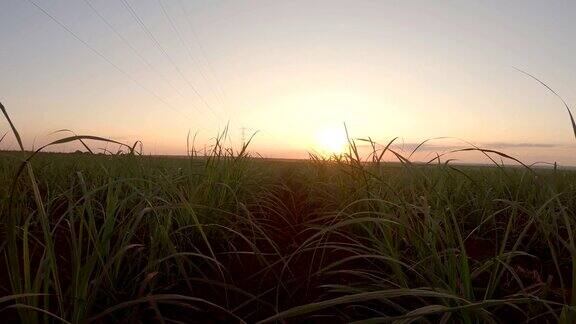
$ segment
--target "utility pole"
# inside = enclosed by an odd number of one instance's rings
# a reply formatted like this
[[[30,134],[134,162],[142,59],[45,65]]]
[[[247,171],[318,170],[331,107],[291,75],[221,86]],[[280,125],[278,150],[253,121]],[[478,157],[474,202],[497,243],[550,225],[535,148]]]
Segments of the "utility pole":
[[[245,142],[246,138],[245,136],[246,130],[247,128],[243,126],[241,128],[241,137],[242,145],[245,145],[246,141]]]

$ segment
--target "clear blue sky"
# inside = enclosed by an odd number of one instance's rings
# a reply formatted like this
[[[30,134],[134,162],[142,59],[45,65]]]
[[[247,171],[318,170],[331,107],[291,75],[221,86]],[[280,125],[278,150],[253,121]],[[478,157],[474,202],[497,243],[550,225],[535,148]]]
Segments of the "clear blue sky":
[[[56,137],[49,133],[61,128],[128,141],[142,139],[149,153],[184,154],[187,130],[199,131],[199,142],[206,141],[229,122],[233,141],[239,142],[243,126],[248,133],[259,129],[253,148],[266,156],[304,156],[307,149],[331,149],[338,141],[345,121],[354,137],[370,136],[381,143],[399,135],[407,144],[438,136],[451,136],[511,152],[528,161],[545,160],[576,164],[576,147],[568,117],[560,102],[542,87],[513,69],[513,65],[543,79],[569,102],[576,103],[576,41],[576,2],[564,1],[246,1],[127,0],[144,26],[144,29],[120,0],[33,0],[94,50],[82,43],[27,0],[4,0],[0,1],[0,98],[21,130],[27,146],[38,145]],[[14,147],[14,139],[8,139],[1,147]],[[8,124],[0,122],[0,133],[8,131]]]

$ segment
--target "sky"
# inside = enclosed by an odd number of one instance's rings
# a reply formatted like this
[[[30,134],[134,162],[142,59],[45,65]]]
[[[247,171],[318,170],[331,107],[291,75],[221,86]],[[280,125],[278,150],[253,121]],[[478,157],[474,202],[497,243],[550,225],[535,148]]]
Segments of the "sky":
[[[531,73],[547,83],[569,103],[576,103],[576,41],[576,1],[241,1],[137,0],[0,0],[0,101],[5,105],[29,149],[66,135],[54,132],[66,128],[76,133],[95,135],[130,143],[141,139],[147,154],[186,154],[187,133],[196,134],[196,147],[201,148],[228,126],[229,144],[237,146],[257,130],[250,149],[266,157],[302,158],[310,152],[338,151],[344,135],[344,122],[351,138],[368,138],[383,144],[398,136],[396,146],[409,152],[420,141],[440,137],[421,148],[420,159],[469,143],[509,153],[528,163],[543,161],[576,165],[576,143],[568,115],[560,100],[515,67]],[[16,149],[16,141],[8,134],[0,148]],[[463,161],[482,162],[481,154],[458,155]],[[0,121],[0,136],[10,128],[6,122]],[[74,150],[72,145],[49,148],[56,151]],[[96,149],[107,145],[92,143]]]

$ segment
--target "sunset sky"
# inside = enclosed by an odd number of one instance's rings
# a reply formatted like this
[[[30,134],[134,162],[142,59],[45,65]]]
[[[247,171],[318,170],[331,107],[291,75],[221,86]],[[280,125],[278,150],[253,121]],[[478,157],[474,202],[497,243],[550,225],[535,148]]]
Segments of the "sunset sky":
[[[399,135],[398,144],[408,150],[423,139],[445,136],[457,138],[516,155],[527,162],[546,161],[576,165],[576,143],[567,114],[561,102],[538,83],[515,70],[514,66],[537,76],[561,94],[568,103],[576,103],[576,2],[568,1],[200,1],[177,0],[1,0],[0,7],[0,101],[6,106],[29,149],[61,136],[49,134],[64,127],[80,134],[91,134],[128,142],[143,140],[145,152],[153,154],[185,154],[187,131],[197,132],[200,146],[228,125],[234,146],[241,141],[243,127],[245,135],[258,131],[251,149],[267,157],[305,157],[308,150],[327,150],[338,144],[345,122],[352,137],[369,137],[382,144]],[[424,151],[443,150],[462,144],[451,139],[436,141]],[[16,148],[15,139],[6,137],[0,148]],[[6,121],[0,121],[0,136],[10,129]],[[462,158],[472,161],[479,157]]]

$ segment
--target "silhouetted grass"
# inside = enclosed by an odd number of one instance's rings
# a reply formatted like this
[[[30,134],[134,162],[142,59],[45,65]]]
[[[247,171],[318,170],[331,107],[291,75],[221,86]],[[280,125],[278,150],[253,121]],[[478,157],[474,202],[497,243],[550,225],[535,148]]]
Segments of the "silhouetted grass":
[[[226,131],[216,138],[209,155],[199,156],[188,138],[188,158],[165,158],[138,155],[137,144],[128,145],[98,137],[72,134],[48,145],[79,141],[91,153],[89,141],[113,142],[121,147],[117,154],[56,154],[25,151],[16,127],[1,106],[22,152],[0,152],[0,313],[6,321],[39,322],[260,322],[450,322],[574,322],[576,297],[576,245],[574,240],[576,221],[576,173],[558,169],[532,169],[502,152],[471,147],[459,151],[477,151],[493,159],[502,157],[522,164],[520,168],[503,167],[495,161],[496,168],[458,166],[440,162],[440,156],[426,164],[415,163],[388,144],[382,147],[370,139],[350,140],[348,153],[330,157],[311,155],[311,160],[298,162],[271,161],[250,157],[246,144],[237,151],[224,146]],[[368,142],[373,151],[365,160],[361,158],[356,141]],[[399,163],[383,162],[386,155],[395,157]]]

